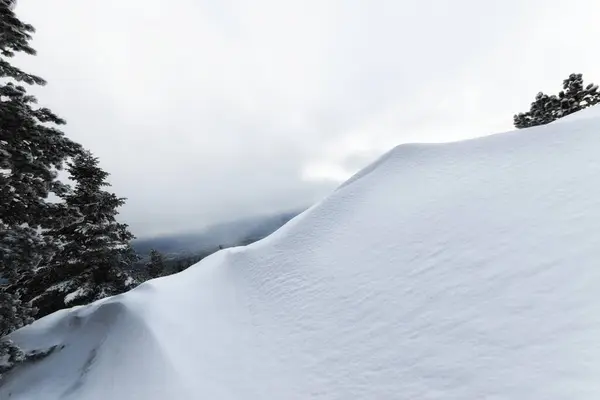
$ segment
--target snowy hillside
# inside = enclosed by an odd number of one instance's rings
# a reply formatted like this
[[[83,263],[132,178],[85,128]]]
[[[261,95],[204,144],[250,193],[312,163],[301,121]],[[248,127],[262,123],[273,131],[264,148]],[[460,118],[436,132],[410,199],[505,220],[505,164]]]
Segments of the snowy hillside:
[[[271,236],[251,246],[219,252],[182,273],[143,284],[132,292],[74,310],[59,312],[17,332],[13,338],[29,349],[59,346],[48,358],[17,370],[0,389],[0,399],[403,399],[596,399],[600,398],[600,120],[597,109],[586,112],[588,117],[464,142],[439,145],[405,145],[397,148],[347,182],[325,201],[300,215]]]

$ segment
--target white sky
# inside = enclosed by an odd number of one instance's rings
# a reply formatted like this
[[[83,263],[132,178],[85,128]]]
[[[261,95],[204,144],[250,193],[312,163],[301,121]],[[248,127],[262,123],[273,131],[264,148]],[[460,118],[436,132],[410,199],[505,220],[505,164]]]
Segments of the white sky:
[[[582,72],[585,80],[600,83],[600,55],[598,48],[600,4],[599,0],[361,0],[102,0],[19,0],[17,14],[38,29],[33,43],[39,56],[18,58],[19,65],[49,80],[48,86],[35,91],[41,101],[67,120],[66,134],[99,155],[102,167],[110,173],[114,192],[129,199],[121,214],[138,236],[201,228],[214,222],[312,204],[351,174],[394,145],[407,142],[451,141],[511,129],[513,113],[526,110],[538,91],[556,92],[570,72]]]

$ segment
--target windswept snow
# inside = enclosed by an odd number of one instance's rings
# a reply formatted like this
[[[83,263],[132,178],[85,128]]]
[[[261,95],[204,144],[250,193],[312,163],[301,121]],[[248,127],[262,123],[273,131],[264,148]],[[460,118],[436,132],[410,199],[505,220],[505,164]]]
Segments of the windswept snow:
[[[251,246],[221,251],[180,274],[148,282],[124,295],[49,316],[14,334],[14,340],[29,349],[57,348],[47,359],[17,369],[0,388],[1,399],[386,399],[598,399],[600,395],[600,161],[600,117],[591,117],[451,144],[400,146],[347,182],[323,202],[300,215],[270,237]]]
[[[589,107],[585,109],[575,113],[566,116],[553,122],[554,123],[571,122],[577,120],[595,118],[600,118],[600,107],[595,106],[593,107]]]

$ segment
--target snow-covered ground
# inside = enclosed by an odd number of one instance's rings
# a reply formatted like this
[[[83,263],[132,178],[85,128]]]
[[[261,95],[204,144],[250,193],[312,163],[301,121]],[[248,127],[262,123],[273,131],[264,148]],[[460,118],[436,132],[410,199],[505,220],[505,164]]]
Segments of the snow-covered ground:
[[[300,215],[270,237],[251,246],[222,251],[178,275],[148,282],[127,294],[49,316],[15,333],[14,339],[30,350],[59,346],[48,358],[15,371],[0,389],[0,399],[413,399],[600,399],[600,108],[547,126],[444,145],[406,145],[398,147],[340,187],[332,196]]]

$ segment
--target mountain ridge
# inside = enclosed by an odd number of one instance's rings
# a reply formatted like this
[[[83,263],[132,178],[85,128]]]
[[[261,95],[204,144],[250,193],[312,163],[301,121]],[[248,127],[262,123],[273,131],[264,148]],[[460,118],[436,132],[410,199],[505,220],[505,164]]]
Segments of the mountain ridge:
[[[381,398],[458,399],[472,398],[595,399],[600,393],[600,349],[596,340],[600,333],[599,268],[600,189],[592,183],[600,179],[599,144],[600,108],[596,107],[570,121],[454,143],[426,146],[396,148],[317,205],[311,207],[266,238],[247,246],[221,250],[181,273],[146,282],[130,292],[86,306],[53,314],[12,334],[15,341],[26,349],[52,344],[60,348],[45,359],[16,369],[0,389],[0,397],[63,399],[189,398],[252,399],[276,398],[363,399]]]

